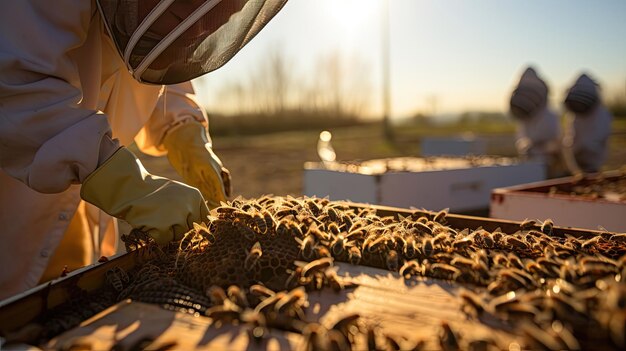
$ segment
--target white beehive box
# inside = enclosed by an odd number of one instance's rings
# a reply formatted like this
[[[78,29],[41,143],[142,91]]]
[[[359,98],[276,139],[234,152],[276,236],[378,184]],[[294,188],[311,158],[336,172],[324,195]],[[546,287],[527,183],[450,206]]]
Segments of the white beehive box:
[[[554,191],[558,189],[569,189],[582,182],[575,183],[576,179],[572,177],[562,178],[496,189],[492,193],[490,208],[490,217],[511,220],[537,219],[542,220],[550,218],[558,225],[597,230],[603,228],[610,231],[621,232],[626,232],[626,197],[615,193],[609,194],[607,198],[601,196],[596,198],[575,194],[567,194]],[[620,179],[624,180],[626,176],[614,172],[603,175],[603,180],[615,182]]]
[[[474,135],[464,135],[466,136],[446,137],[425,137],[421,139],[420,148],[420,152],[422,156],[455,156],[478,155],[485,155],[487,152],[487,143],[485,139],[473,136]]]
[[[422,158],[404,157],[349,163],[335,163],[325,166],[320,163],[309,162],[305,164],[304,177],[304,194],[308,196],[327,197],[332,200],[341,200],[407,208],[411,207],[437,210],[448,208],[453,212],[463,212],[488,209],[492,189],[546,179],[544,165],[537,163],[521,163],[509,158],[479,157],[444,157]]]

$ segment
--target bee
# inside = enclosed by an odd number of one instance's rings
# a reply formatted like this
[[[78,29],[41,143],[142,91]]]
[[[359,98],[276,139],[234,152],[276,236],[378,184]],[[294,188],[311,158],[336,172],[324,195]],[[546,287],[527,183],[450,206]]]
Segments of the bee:
[[[422,253],[426,256],[428,257],[432,255],[434,251],[434,246],[432,240],[428,238],[424,238],[422,242]]]
[[[457,268],[453,266],[447,264],[441,263],[434,263],[428,266],[427,265],[425,272],[427,272],[429,276],[440,279],[455,280],[460,274],[461,276],[461,271]]]
[[[423,275],[422,266],[415,260],[409,260],[411,261],[406,261],[400,269],[399,272],[400,275],[406,278],[409,278],[413,273],[417,273],[421,275]]]
[[[349,241],[363,241],[367,232],[366,228],[361,228],[361,227],[351,231],[347,234],[345,235],[345,239]]]
[[[528,249],[528,244],[527,244],[523,241],[512,235],[511,235],[504,237],[504,245],[510,247],[525,250],[523,249]]]
[[[485,232],[485,233],[482,237],[483,243],[486,248],[493,248],[495,244],[495,241],[492,236],[491,233],[487,232]]]
[[[301,238],[305,236],[304,235],[300,227],[296,222],[290,221],[289,224],[289,229],[291,233],[292,236],[295,237]]]
[[[431,235],[432,235],[432,228],[425,224],[425,223],[418,221],[414,222],[413,223],[412,228],[416,229],[421,233],[425,233]]]
[[[475,265],[475,261],[472,260],[462,256],[457,255],[451,260],[450,265],[454,266],[460,269],[462,268],[465,269],[471,269]]]
[[[337,235],[340,233],[340,229],[337,223],[335,222],[330,222],[326,227],[327,231],[335,235]]]
[[[329,257],[324,257],[326,258],[321,258],[314,261],[307,263],[302,269],[302,273],[300,274],[304,277],[309,277],[312,273],[322,271],[333,265],[333,258]]]
[[[541,232],[542,232],[547,235],[550,236],[552,235],[552,231],[554,224],[552,220],[551,219],[547,219],[542,223],[541,228]]]
[[[297,211],[292,208],[286,207],[284,208],[282,208],[277,211],[276,210],[275,217],[281,219],[282,219],[289,216],[293,216],[295,217],[298,213]]]
[[[412,237],[408,237],[405,241],[403,253],[406,258],[411,259],[415,258],[417,253],[416,250],[415,245],[415,239],[411,236]]]
[[[262,255],[262,249],[260,244],[261,243],[257,241],[252,247],[249,252],[245,259],[244,264],[244,268],[247,270],[251,270],[257,263]]]
[[[247,239],[251,241],[255,240],[256,238],[256,232],[252,229],[245,223],[241,220],[237,218],[233,221],[233,225],[237,228],[238,232],[242,235]]]
[[[478,295],[471,291],[464,288],[459,294],[459,298],[460,297],[463,303],[463,308],[466,313],[471,312],[472,315],[477,316],[487,309],[484,301]]]
[[[435,236],[432,240],[433,245],[438,246],[445,245],[446,247],[449,243],[450,239],[447,233],[440,233],[436,235]]]
[[[289,234],[290,232],[289,225],[289,221],[283,219],[279,221],[276,227],[276,231],[277,235],[281,236],[285,236]]]
[[[371,241],[366,244],[364,242],[364,250],[368,250],[366,251],[370,253],[374,253],[376,252],[381,248],[385,246],[387,239],[385,236],[381,236]]]
[[[445,220],[449,210],[449,208],[448,208],[441,210],[434,215],[433,220],[433,221],[438,223],[445,224]]]
[[[465,237],[465,238],[457,240],[455,240],[452,244],[453,248],[456,249],[464,249],[470,247],[473,243],[473,242],[472,238],[468,237]]]
[[[399,267],[399,258],[397,253],[395,250],[391,250],[387,252],[386,257],[386,265],[388,269],[389,270],[393,272],[397,272]]]
[[[300,309],[308,306],[307,295],[303,286],[290,291],[278,300],[275,305],[275,310],[280,313],[284,313],[287,309],[291,308]]]
[[[537,222],[534,220],[533,220],[526,218],[525,220],[521,222],[519,226],[520,230],[528,230],[532,229],[537,226]]]
[[[596,236],[584,241],[581,245],[581,248],[587,250],[597,245],[601,238],[601,236]],[[615,236],[616,235],[612,236],[615,237]]]
[[[238,306],[242,308],[246,308],[250,305],[249,304],[245,294],[243,292],[237,285],[232,285],[227,288],[227,295],[230,300]]]
[[[316,216],[320,215],[321,211],[321,209],[314,199],[306,199],[305,202],[307,206],[313,215]]]
[[[218,213],[218,218],[225,219],[229,219],[245,217],[249,217],[248,213],[239,208],[226,205],[225,205],[218,207],[214,210]]]
[[[268,230],[271,229],[275,228],[276,224],[276,222],[274,218],[270,212],[266,210],[265,209],[262,213],[264,219],[265,225]]]
[[[209,244],[213,244],[217,241],[215,236],[204,223],[198,223],[194,222],[193,225],[194,229],[198,234],[202,236],[208,240]]]
[[[316,244],[315,237],[312,235],[307,235],[304,239],[300,239],[296,237],[295,240],[299,243],[300,247],[300,252],[302,256],[305,260],[310,260],[314,258],[315,256],[315,248]]]
[[[361,252],[358,247],[354,246],[351,246],[348,251],[349,260],[351,264],[357,265],[359,264],[362,257]]]
[[[257,212],[252,216],[252,221],[258,230],[261,234],[266,234],[268,231],[268,227],[264,217],[261,213]]]
[[[344,235],[338,234],[335,238],[331,244],[331,248],[330,249],[333,254],[333,255],[338,256],[344,253],[346,248],[346,239],[342,236]]]
[[[276,293],[272,290],[262,285],[258,284],[253,285],[249,287],[249,292],[256,297],[264,299],[275,295]]]
[[[340,218],[339,215],[336,210],[331,207],[327,207],[326,210],[327,215],[328,213],[329,219],[333,222],[339,222]]]
[[[508,267],[509,263],[509,261],[507,257],[503,254],[501,253],[497,253],[493,258],[493,264],[496,265],[500,265],[506,267]]]
[[[510,252],[507,256],[507,257],[509,264],[510,267],[513,267],[524,270],[524,265],[520,258],[516,255],[514,253]]]

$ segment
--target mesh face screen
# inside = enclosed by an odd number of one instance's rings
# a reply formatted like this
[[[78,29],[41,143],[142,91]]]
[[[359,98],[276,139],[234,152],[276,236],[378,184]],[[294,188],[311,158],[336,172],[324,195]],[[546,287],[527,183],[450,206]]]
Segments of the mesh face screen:
[[[108,30],[127,66],[137,80],[145,83],[158,84],[173,84],[187,81],[214,70],[225,64],[269,22],[283,6],[286,0],[259,0],[157,1],[141,1],[101,0],[99,6]]]

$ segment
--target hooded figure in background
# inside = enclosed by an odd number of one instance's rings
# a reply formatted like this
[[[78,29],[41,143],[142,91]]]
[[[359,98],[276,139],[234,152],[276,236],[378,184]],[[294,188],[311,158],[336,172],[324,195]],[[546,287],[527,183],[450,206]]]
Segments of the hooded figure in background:
[[[607,142],[610,135],[613,116],[603,104],[601,100],[598,84],[586,74],[582,74],[568,90],[564,102],[567,112],[567,128],[564,146],[568,153],[568,167],[574,173],[593,173],[599,171],[606,160],[608,148]]]
[[[229,193],[229,174],[212,150],[207,117],[195,100],[190,80],[222,66],[253,38],[282,7],[287,0],[215,0],[201,1],[147,0],[31,0],[0,2],[0,119],[0,268],[0,300],[58,276],[65,266],[72,270],[94,262],[102,255],[107,256],[116,253],[117,239],[115,216],[146,233],[161,244],[178,239],[197,222],[205,221],[210,208],[225,200]],[[166,155],[185,183],[150,174],[127,147],[133,143],[148,155]]]
[[[532,67],[528,67],[523,73],[517,86],[510,97],[510,112],[517,122],[517,134],[516,147],[520,156],[524,156],[532,160],[541,162],[546,165],[547,175],[551,178],[563,175],[563,168],[561,159],[561,132],[558,118],[555,112],[548,108],[548,87]]]

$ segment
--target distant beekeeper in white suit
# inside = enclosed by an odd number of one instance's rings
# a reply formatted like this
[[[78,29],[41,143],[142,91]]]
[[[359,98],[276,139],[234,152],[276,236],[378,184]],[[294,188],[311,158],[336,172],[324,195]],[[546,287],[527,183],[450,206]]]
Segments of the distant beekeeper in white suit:
[[[516,146],[519,155],[545,164],[548,177],[562,176],[561,145],[561,134],[558,116],[548,106],[548,87],[532,67],[527,67],[510,97],[510,112],[517,122],[517,135]]]
[[[574,174],[578,172],[591,173],[598,172],[606,160],[608,148],[608,140],[611,130],[612,115],[601,101],[599,85],[586,74],[581,74],[567,92],[564,103],[568,112],[566,137],[564,139],[564,145],[567,151],[571,152],[575,164],[568,162],[568,166]]]
[[[195,100],[190,80],[222,66],[259,32],[282,7],[286,0],[211,0],[207,1],[139,0],[20,0],[0,2],[0,173],[0,298],[4,298],[58,276],[66,264],[70,270],[93,262],[101,256],[115,253],[116,237],[112,216],[123,219],[133,227],[144,231],[161,244],[180,238],[196,222],[206,220],[209,208],[226,199],[230,176],[212,149],[206,116]],[[172,166],[180,173],[186,184],[149,174],[126,147],[134,142],[144,152],[153,155],[167,155]]]

